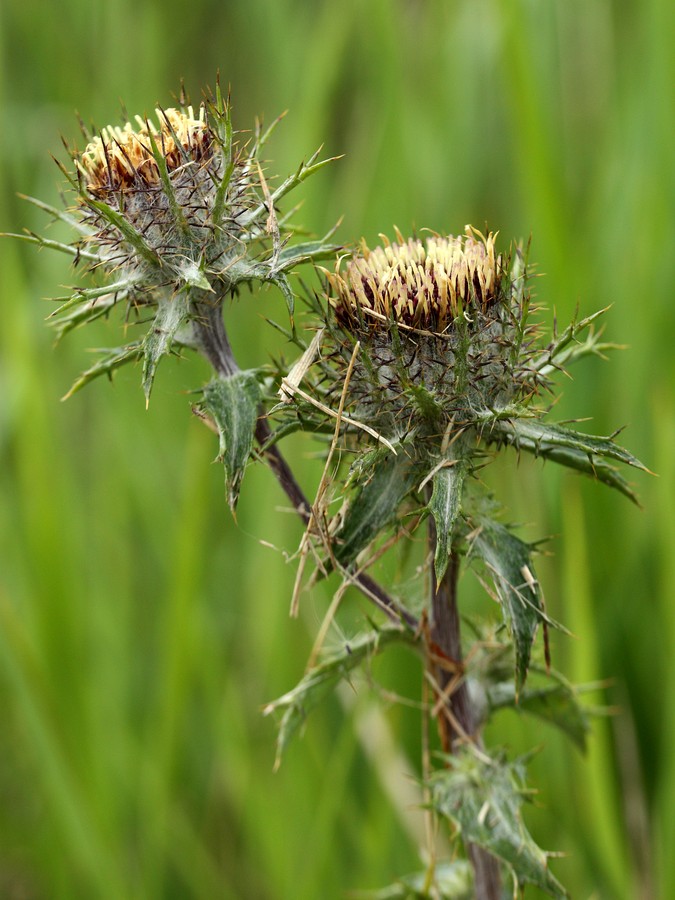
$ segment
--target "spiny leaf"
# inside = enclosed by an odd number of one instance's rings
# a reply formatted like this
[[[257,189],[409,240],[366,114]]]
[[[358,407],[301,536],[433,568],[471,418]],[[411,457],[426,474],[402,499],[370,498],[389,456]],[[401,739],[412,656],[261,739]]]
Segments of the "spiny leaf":
[[[293,245],[285,248],[279,253],[277,261],[277,270],[282,271],[287,271],[293,267],[306,262],[332,258],[341,249],[341,245],[328,243],[324,240],[317,240]]]
[[[366,660],[381,651],[390,644],[400,642],[413,644],[416,639],[412,631],[396,626],[385,626],[377,630],[362,635],[346,643],[317,666],[310,670],[292,690],[266,706],[264,710],[264,715],[283,710],[277,741],[277,768],[284,751],[311,709],[315,707],[325,694],[332,690],[340,680],[347,678],[352,671]]]
[[[519,449],[577,470],[618,490],[634,502],[638,502],[633,490],[618,471],[605,460],[610,459],[644,471],[649,471],[639,460],[608,437],[586,435],[566,426],[547,423],[532,419],[501,419],[496,422],[487,438],[509,444]]]
[[[86,225],[76,217],[65,211],[52,206],[40,200],[24,194],[17,194],[20,198],[27,201],[35,206],[51,215],[56,220],[60,220],[78,232],[85,237],[92,235],[92,229]]]
[[[174,340],[178,331],[189,320],[189,306],[188,295],[186,291],[181,291],[170,296],[160,298],[156,314],[151,327],[143,342],[144,354],[143,377],[143,388],[148,403],[157,367],[162,356],[169,354],[172,350]]]
[[[608,486],[616,489],[639,507],[640,502],[632,487],[615,467],[601,461],[593,461],[583,454],[575,451],[559,447],[548,449],[544,452],[539,449],[529,450],[536,456],[540,456],[557,463],[580,472]],[[524,446],[523,449],[530,449]]]
[[[544,615],[539,588],[531,560],[531,547],[511,533],[505,526],[488,519],[481,519],[478,527],[471,538],[471,553],[483,560],[490,572],[501,605],[504,618],[513,636],[516,662],[515,681],[516,693],[519,693],[525,682],[529,665],[531,648],[538,625],[543,620],[548,621]]]
[[[255,139],[251,149],[250,158],[253,159],[259,157],[261,151],[269,140],[282,120],[286,117],[288,111],[286,109],[276,117],[267,128],[263,132],[263,122],[262,118],[256,119],[255,128]]]
[[[82,258],[97,263],[101,263],[101,257],[96,253],[84,250],[79,244],[67,244],[46,238],[29,232],[23,234],[11,233],[0,233],[0,237],[10,237],[22,241],[35,244],[48,249],[53,249],[67,254],[76,258],[76,260]]]
[[[177,271],[183,282],[191,288],[213,293],[213,289],[205,273],[197,263],[190,260],[177,267]]]
[[[100,351],[103,355],[95,364],[80,375],[62,399],[66,400],[87,384],[103,374],[112,377],[113,372],[128,362],[139,360],[143,354],[143,341],[138,341],[128,345],[110,350]]]
[[[313,174],[340,157],[333,157],[317,161],[321,147],[305,162],[301,163],[295,173],[287,178],[282,183],[271,195],[271,203],[275,204],[296,187]],[[239,217],[239,223],[242,229],[245,229],[255,222],[263,215],[269,213],[269,202],[264,201],[248,212]]]
[[[404,394],[410,398],[411,402],[424,418],[428,424],[433,426],[440,418],[443,413],[443,403],[436,397],[432,391],[422,385],[410,383],[404,386]]]
[[[467,466],[461,461],[455,461],[453,465],[445,466],[435,473],[432,480],[433,486],[433,491],[428,507],[434,519],[436,534],[436,542],[434,564],[437,581],[441,581],[447,568],[451,546],[452,530],[460,510],[462,491]]]
[[[234,513],[244,472],[252,451],[256,425],[261,399],[261,391],[254,371],[240,371],[230,376],[217,378],[204,387],[203,407],[213,417],[219,432],[219,458],[224,464],[229,506]]]
[[[468,748],[447,759],[447,768],[434,773],[429,782],[432,807],[453,822],[461,833],[463,840],[480,846],[504,862],[513,873],[519,885],[533,884],[557,900],[563,900],[569,895],[549,870],[547,855],[534,841],[525,826],[520,811],[525,791],[523,763],[510,763],[502,759],[491,759]]]
[[[589,712],[579,701],[579,696],[585,687],[576,688],[567,682],[559,673],[551,672],[548,676],[555,682],[537,687],[527,686],[517,697],[513,681],[501,682],[491,685],[487,691],[488,704],[491,712],[504,708],[512,707],[518,711],[531,714],[555,726],[568,735],[583,753],[586,749],[586,740],[590,729]]]
[[[559,446],[580,451],[592,456],[607,458],[647,471],[646,467],[629,452],[614,442],[612,437],[594,436],[585,434],[563,425],[551,424],[531,419],[524,419],[513,423],[519,436],[526,437],[538,446],[545,445]]]
[[[210,123],[216,134],[222,155],[223,171],[216,190],[216,195],[213,207],[212,218],[214,226],[219,226],[222,220],[226,204],[227,191],[236,165],[236,156],[233,151],[233,131],[229,98],[225,101],[218,84],[216,90],[216,101]]]
[[[294,294],[287,277],[283,272],[279,272],[271,277],[267,276],[267,280],[271,281],[279,287],[285,299],[291,323],[293,326],[294,316],[294,309],[295,299]]]
[[[588,328],[610,308],[606,307],[590,315],[579,321],[573,321],[562,333],[554,338],[538,360],[533,363],[533,368],[543,375],[547,375],[572,361],[577,357],[598,351],[601,347],[598,342],[599,334],[592,331],[583,344],[578,341],[578,335]]]
[[[76,289],[72,296],[66,299],[61,297],[60,299],[65,301],[47,317],[50,319],[59,317],[70,310],[74,307],[90,305],[99,298],[123,294],[125,297],[132,288],[136,285],[137,279],[133,277],[129,277],[99,287]]]
[[[517,308],[521,306],[525,300],[525,289],[527,282],[527,268],[525,255],[522,246],[517,245],[514,250],[510,272],[511,294],[511,298],[513,305]]]
[[[343,565],[348,565],[354,561],[360,552],[370,544],[384,528],[395,521],[398,509],[406,495],[411,491],[417,482],[418,471],[411,461],[402,453],[396,456],[383,449],[371,457],[371,464],[368,468],[354,498],[349,501],[342,526],[336,534],[335,546],[335,557]]]
[[[57,343],[69,332],[81,325],[95,320],[104,315],[127,295],[123,293],[114,297],[103,297],[94,302],[90,302],[75,308],[65,315],[61,316],[53,322]]]

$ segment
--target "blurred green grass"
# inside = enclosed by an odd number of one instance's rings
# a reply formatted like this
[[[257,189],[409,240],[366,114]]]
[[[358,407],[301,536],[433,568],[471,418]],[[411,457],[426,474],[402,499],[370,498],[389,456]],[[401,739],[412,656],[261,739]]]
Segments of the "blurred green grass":
[[[343,241],[414,226],[458,233],[468,221],[532,240],[540,303],[560,320],[610,304],[607,338],[631,346],[605,363],[587,360],[564,386],[559,418],[589,416],[598,432],[629,425],[621,440],[661,477],[639,479],[642,512],[600,487],[537,465],[522,465],[514,479],[495,474],[501,495],[529,536],[555,535],[539,567],[550,609],[577,637],[554,641],[557,666],[574,678],[614,680],[601,699],[621,712],[599,725],[587,760],[552,734],[505,713],[490,737],[517,750],[542,744],[531,775],[541,794],[528,819],[541,845],[570,854],[553,865],[575,897],[650,898],[675,896],[675,568],[674,557],[675,336],[674,271],[675,6],[666,0],[631,3],[516,0],[347,0],[342,4],[280,0],[88,3],[69,0],[40,9],[12,0],[0,5],[0,229],[43,228],[37,212],[14,196],[19,191],[56,202],[60,180],[48,154],[62,155],[58,135],[77,140],[74,109],[99,126],[118,119],[120,97],[131,113],[167,103],[182,77],[194,98],[219,70],[232,89],[237,128],[291,110],[270,147],[271,169],[283,175],[319,145],[346,157],[306,185],[302,219],[319,233],[344,213]],[[74,279],[66,261],[5,241],[0,243],[0,699],[0,896],[10,898],[338,898],[349,888],[381,885],[418,866],[416,849],[389,805],[377,770],[337,700],[318,711],[276,775],[272,773],[274,729],[259,711],[302,673],[312,632],[286,616],[294,569],[259,539],[292,551],[300,533],[269,473],[254,468],[246,475],[236,528],[228,516],[213,440],[190,415],[187,392],[206,376],[198,360],[164,366],[148,413],[135,370],[89,388],[62,406],[58,401],[86,360],[86,348],[115,341],[106,322],[54,349],[43,321],[50,297]],[[234,343],[246,365],[281,346],[260,315],[283,317],[283,302],[271,292],[234,306],[230,315]],[[318,474],[309,444],[293,444],[309,492]],[[319,591],[303,600],[310,620],[319,621],[329,596]],[[395,686],[416,693],[417,670],[405,665]],[[392,725],[414,727],[414,716],[393,710]]]

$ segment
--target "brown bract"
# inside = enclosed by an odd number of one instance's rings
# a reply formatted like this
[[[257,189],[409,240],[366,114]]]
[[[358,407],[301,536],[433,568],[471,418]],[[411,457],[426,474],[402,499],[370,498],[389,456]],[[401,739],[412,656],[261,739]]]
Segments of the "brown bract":
[[[471,226],[467,226],[464,235],[458,237],[431,235],[424,240],[414,239],[404,240],[398,231],[393,243],[383,236],[384,245],[372,250],[362,241],[360,254],[350,259],[343,274],[338,266],[335,272],[327,275],[335,294],[330,300],[341,322],[384,319],[442,334],[463,311],[470,316],[472,307],[484,312],[498,296],[502,271],[502,258],[495,253],[495,235],[489,233],[485,236]]]

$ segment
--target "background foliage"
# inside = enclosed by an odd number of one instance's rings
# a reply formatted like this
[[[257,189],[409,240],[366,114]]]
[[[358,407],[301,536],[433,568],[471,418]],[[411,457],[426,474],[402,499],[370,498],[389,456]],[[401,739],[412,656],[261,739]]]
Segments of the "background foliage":
[[[182,76],[195,99],[218,69],[232,90],[237,128],[291,109],[270,150],[270,169],[284,175],[320,144],[345,158],[307,184],[302,220],[319,233],[344,213],[343,241],[414,225],[459,233],[467,221],[500,229],[504,239],[532,234],[540,303],[565,323],[579,303],[584,314],[609,303],[607,338],[631,347],[608,362],[586,361],[566,384],[558,418],[592,416],[597,434],[628,423],[622,442],[661,476],[639,481],[643,512],[601,487],[523,460],[514,481],[493,474],[528,539],[555,534],[539,567],[550,612],[577,636],[554,640],[554,661],[570,678],[613,681],[596,699],[621,709],[598,724],[586,759],[555,734],[506,712],[490,737],[516,750],[542,745],[531,775],[541,794],[527,821],[541,845],[570,854],[553,866],[574,897],[641,898],[675,896],[675,646],[674,465],[674,146],[675,6],[668,0],[479,0],[316,0],[213,0],[44,4],[38,21],[30,4],[11,0],[0,5],[0,228],[43,228],[38,212],[15,198],[18,190],[55,203],[61,178],[47,154],[60,154],[59,134],[76,141],[75,109],[98,126],[119,120],[119,97],[132,114],[168,104]],[[385,795],[393,778],[402,792],[401,765],[369,717],[368,691],[360,690],[352,723],[337,700],[319,711],[274,775],[274,728],[259,709],[298,680],[329,595],[321,589],[302,599],[308,627],[287,617],[294,568],[260,540],[293,550],[300,533],[269,473],[254,467],[245,479],[236,528],[229,516],[213,438],[189,412],[187,391],[207,376],[199,360],[165,365],[146,413],[138,371],[122,371],[113,386],[99,382],[63,406],[59,402],[95,340],[94,327],[54,350],[43,320],[50,308],[43,299],[74,279],[64,259],[5,241],[0,244],[0,704],[0,896],[10,898],[338,898],[349,888],[381,885],[418,865],[406,810],[395,816]],[[283,300],[272,291],[233,307],[229,327],[244,366],[285,348],[259,315],[283,316]],[[398,690],[416,691],[417,665],[404,655],[381,674]],[[415,715],[395,707],[387,720],[412,754],[418,736]],[[319,468],[309,444],[297,442],[304,482],[311,493]],[[103,321],[99,345],[117,343]]]

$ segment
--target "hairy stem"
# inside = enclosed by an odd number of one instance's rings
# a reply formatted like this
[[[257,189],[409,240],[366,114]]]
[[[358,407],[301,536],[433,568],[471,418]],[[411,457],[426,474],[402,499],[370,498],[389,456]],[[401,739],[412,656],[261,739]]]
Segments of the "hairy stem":
[[[481,741],[466,681],[463,676],[460,624],[457,597],[457,589],[460,561],[458,553],[453,549],[444,578],[438,584],[432,564],[431,586],[432,596],[431,645],[433,674],[445,700],[444,708],[439,712],[438,725],[442,745],[445,752],[452,753],[460,743],[469,740],[479,745]],[[497,859],[478,845],[466,843],[466,851],[473,868],[476,900],[501,900],[501,878]],[[429,517],[429,542],[433,561],[436,545],[436,531],[433,517]]]
[[[202,303],[195,321],[199,350],[219,375],[229,377],[240,370],[234,357],[224,324],[220,304]],[[282,489],[291,502],[295,510],[305,524],[310,520],[311,505],[278,447],[268,443],[272,435],[264,409],[261,408],[256,427],[255,436],[264,457]],[[418,620],[395,601],[369,575],[358,573],[353,576],[353,582],[371,602],[386,613],[394,622],[405,622],[412,630],[418,627]]]

